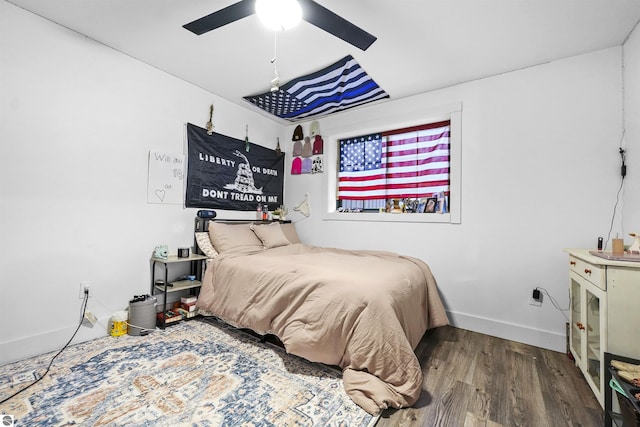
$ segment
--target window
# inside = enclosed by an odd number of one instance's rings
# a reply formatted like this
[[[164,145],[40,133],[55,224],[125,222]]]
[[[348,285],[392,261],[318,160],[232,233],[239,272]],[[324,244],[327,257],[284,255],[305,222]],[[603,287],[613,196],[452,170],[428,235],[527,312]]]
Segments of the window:
[[[444,213],[448,211],[448,199],[450,192],[450,120],[339,140],[339,164],[337,179],[338,184],[336,209],[340,211],[353,212],[374,211],[414,213],[435,212]]]
[[[390,112],[385,110],[383,114],[375,112],[359,120],[340,122],[333,128],[325,127],[324,174],[323,180],[326,208],[322,215],[323,220],[338,221],[410,222],[461,224],[462,108],[462,103],[453,103],[434,107],[422,106],[415,108],[405,108]],[[387,177],[387,165],[395,163],[400,155],[388,155],[391,150],[388,146],[405,144],[389,144],[398,139],[404,141],[407,133],[415,132],[416,147],[419,136],[426,132],[438,133],[437,129],[446,125],[448,121],[448,142],[449,148],[448,177],[444,178],[444,166],[430,172],[431,183],[419,183],[420,153],[418,147],[409,157],[408,164],[403,165],[406,176]],[[352,159],[347,161],[347,169],[359,169],[360,175],[366,175],[367,167],[371,176],[351,180],[351,187],[361,187],[359,191],[365,191],[364,187],[369,187],[370,194],[360,198],[347,194],[346,182],[343,177],[342,195],[340,195],[340,179],[341,158],[340,141],[351,140]],[[436,205],[440,196],[445,199],[447,212],[431,214],[420,214],[415,212],[427,211],[427,204],[434,205],[434,193]],[[380,213],[381,208],[386,212],[388,203],[392,213],[405,211],[399,214]],[[384,193],[373,193],[377,185],[382,185]],[[376,171],[378,164],[385,166],[383,173]],[[378,135],[380,142],[380,158],[378,163]],[[380,125],[385,120],[389,125]],[[391,131],[383,131],[383,129],[396,129]],[[446,179],[449,185],[442,184]],[[367,158],[366,151],[370,153]]]

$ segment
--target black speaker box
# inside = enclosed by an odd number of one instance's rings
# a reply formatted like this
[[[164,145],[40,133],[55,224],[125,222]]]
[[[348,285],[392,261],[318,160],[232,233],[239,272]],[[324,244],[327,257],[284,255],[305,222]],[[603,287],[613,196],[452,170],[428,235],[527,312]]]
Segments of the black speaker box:
[[[216,212],[212,210],[200,210],[196,213],[199,218],[203,218],[212,219],[216,217]]]

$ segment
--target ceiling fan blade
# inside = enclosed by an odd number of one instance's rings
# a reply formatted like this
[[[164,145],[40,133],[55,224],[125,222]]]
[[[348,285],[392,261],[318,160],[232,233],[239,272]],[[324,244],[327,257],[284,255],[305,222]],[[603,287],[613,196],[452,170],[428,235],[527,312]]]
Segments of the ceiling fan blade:
[[[372,43],[378,39],[374,36],[312,0],[298,0],[301,6],[304,20],[355,46],[364,51],[368,49]]]
[[[198,35],[202,34],[241,19],[251,15],[255,13],[255,0],[242,0],[238,2],[208,15],[193,21],[182,26],[184,28]]]

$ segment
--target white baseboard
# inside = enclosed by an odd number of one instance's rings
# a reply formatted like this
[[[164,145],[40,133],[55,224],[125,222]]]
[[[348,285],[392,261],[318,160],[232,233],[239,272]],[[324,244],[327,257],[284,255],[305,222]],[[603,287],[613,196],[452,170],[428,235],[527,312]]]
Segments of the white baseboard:
[[[70,340],[78,325],[62,328],[41,334],[19,338],[15,340],[0,343],[0,365],[51,352],[57,352]],[[107,335],[107,327],[110,316],[103,318],[99,318],[93,328],[83,326],[79,329],[71,344],[74,344],[105,336]]]
[[[447,312],[452,326],[488,335],[511,340],[559,352],[566,353],[566,339],[565,334],[537,329],[511,323],[502,322],[492,319],[454,312]],[[72,335],[75,330],[75,326],[51,331],[40,335],[25,337],[13,341],[0,343],[0,365],[23,359],[52,351],[60,350]],[[107,327],[110,317],[100,318],[93,328],[81,327],[72,343],[77,343],[104,336],[108,334]]]
[[[563,353],[566,353],[566,334],[532,328],[524,325],[503,322],[493,319],[485,318],[461,313],[451,312],[447,312],[451,325],[459,328],[514,341]]]

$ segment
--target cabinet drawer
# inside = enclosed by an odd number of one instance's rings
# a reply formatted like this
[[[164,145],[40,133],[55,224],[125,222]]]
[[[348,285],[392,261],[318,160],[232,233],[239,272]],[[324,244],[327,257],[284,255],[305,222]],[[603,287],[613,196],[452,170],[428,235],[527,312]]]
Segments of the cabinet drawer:
[[[593,264],[572,256],[570,256],[570,270],[587,280],[602,290],[606,290],[606,270],[605,266]]]

